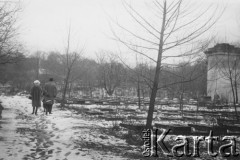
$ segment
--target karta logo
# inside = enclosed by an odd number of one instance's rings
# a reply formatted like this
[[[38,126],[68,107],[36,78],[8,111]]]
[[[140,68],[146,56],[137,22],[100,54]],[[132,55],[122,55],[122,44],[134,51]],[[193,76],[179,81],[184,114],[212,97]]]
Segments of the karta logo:
[[[173,139],[177,144],[171,147],[169,147],[166,143],[165,139],[168,134],[169,134],[170,130],[171,129],[163,129],[163,130],[162,134],[158,137],[157,136],[158,129],[151,130],[149,129],[143,131],[143,137],[142,137],[144,141],[143,149],[144,147],[143,156],[148,157],[152,156],[154,157],[158,157],[158,148],[165,155],[169,157],[184,157],[182,156],[191,157],[200,157],[200,153],[199,149],[200,147],[200,143],[206,143],[208,156],[215,157],[219,155],[223,157],[229,157],[231,156],[236,157],[240,155],[236,151],[236,137],[232,136],[225,136],[221,137],[217,136],[213,136],[213,132],[211,130],[208,137],[200,136],[177,136]],[[224,143],[218,148],[214,147],[213,143],[220,143],[218,142]],[[190,141],[193,141],[192,150],[191,152],[190,145]]]

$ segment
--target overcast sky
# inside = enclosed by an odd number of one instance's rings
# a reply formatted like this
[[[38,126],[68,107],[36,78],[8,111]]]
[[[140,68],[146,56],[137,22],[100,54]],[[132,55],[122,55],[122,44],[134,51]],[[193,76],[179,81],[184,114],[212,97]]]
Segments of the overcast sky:
[[[43,51],[49,51],[54,50],[62,51],[66,45],[66,40],[68,29],[71,23],[71,50],[77,50],[85,46],[85,56],[90,57],[95,57],[95,51],[103,50],[119,51],[119,45],[108,37],[112,35],[111,34],[109,25],[110,17],[120,20],[123,25],[130,26],[132,22],[127,18],[127,14],[122,5],[121,0],[22,0],[23,11],[20,16],[20,27],[21,25],[20,37],[28,51],[33,52],[38,50]],[[215,32],[218,33],[218,40],[221,41],[234,42],[240,39],[240,0],[200,0],[204,3],[201,7],[207,6],[211,3],[217,4],[222,3],[222,5],[227,7],[223,15],[214,28]],[[141,9],[147,14],[151,11],[146,4],[146,3],[150,1],[138,0],[129,1],[137,7],[135,8]]]

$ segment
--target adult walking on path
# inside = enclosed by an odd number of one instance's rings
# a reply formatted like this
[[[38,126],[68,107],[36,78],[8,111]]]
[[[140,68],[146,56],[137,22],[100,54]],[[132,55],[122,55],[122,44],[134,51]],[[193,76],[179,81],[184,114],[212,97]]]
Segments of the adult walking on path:
[[[3,102],[0,100],[0,119],[2,119],[2,111],[4,108],[1,103]]]
[[[57,90],[54,80],[53,82],[53,78],[51,78],[50,77],[49,82],[46,83],[44,87],[44,101],[43,101],[46,111],[46,115],[47,113],[52,114],[52,107],[54,103],[54,97],[55,99],[57,94]]]
[[[36,113],[34,114],[37,115],[38,107],[41,107],[41,100],[42,90],[40,86],[40,81],[36,80],[34,81],[34,85],[31,89],[31,93],[32,103],[33,110],[32,114]]]

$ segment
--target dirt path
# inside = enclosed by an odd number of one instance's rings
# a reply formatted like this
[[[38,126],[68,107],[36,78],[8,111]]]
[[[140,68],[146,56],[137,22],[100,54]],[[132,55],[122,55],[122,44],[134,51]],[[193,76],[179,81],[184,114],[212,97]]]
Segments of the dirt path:
[[[29,100],[26,98],[18,96],[12,97],[0,97],[2,99],[5,109],[3,112],[3,118],[0,122],[0,159],[12,160],[21,159],[52,159],[56,160],[95,159],[97,160],[102,159],[128,159],[121,156],[125,153],[120,151],[134,150],[134,146],[128,146],[124,140],[102,134],[98,128],[101,128],[105,125],[109,125],[92,120],[90,122],[80,115],[76,115],[69,111],[61,111],[55,107],[53,109],[53,114],[46,116],[41,109],[37,116],[31,114],[32,108]]]

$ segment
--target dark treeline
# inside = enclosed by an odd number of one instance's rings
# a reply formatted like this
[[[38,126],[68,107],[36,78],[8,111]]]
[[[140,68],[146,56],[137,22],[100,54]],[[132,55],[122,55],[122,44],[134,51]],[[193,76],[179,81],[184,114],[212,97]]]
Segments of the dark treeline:
[[[140,63],[136,66],[131,68],[123,64],[119,61],[112,57],[108,58],[103,58],[97,61],[92,59],[81,57],[75,60],[69,72],[68,84],[66,85],[66,75],[67,71],[66,60],[66,55],[61,54],[58,52],[54,52],[44,53],[38,52],[29,57],[26,56],[16,63],[6,64],[0,66],[0,83],[4,86],[8,86],[11,90],[8,92],[16,93],[24,90],[29,91],[33,81],[39,79],[43,85],[51,77],[53,77],[58,85],[60,95],[63,92],[65,84],[67,87],[66,92],[66,97],[74,97],[78,95],[79,91],[90,97],[94,96],[93,92],[97,90],[105,91],[105,95],[100,96],[139,96],[145,98],[150,96],[154,73],[154,67],[149,65],[146,63]],[[161,70],[159,90],[157,97],[162,98],[166,97],[175,98],[185,97],[186,98],[197,98],[198,96],[206,94],[207,74],[207,67],[206,60],[200,60],[193,63],[185,62],[180,63],[173,66],[163,66]]]

